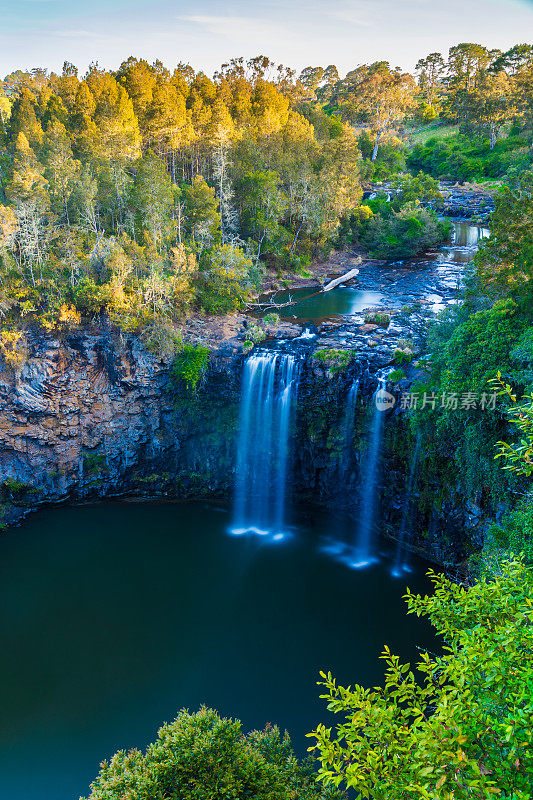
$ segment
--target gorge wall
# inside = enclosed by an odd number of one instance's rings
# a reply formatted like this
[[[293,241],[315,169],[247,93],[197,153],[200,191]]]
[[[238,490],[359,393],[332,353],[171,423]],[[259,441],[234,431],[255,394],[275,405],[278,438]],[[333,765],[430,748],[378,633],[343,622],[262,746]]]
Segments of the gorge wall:
[[[193,395],[175,390],[169,378],[169,362],[150,354],[135,337],[124,340],[107,330],[74,333],[61,340],[28,334],[27,360],[18,374],[4,367],[0,377],[0,498],[4,525],[17,522],[34,509],[50,503],[75,502],[125,496],[180,499],[206,497],[231,502],[243,356],[238,339],[225,340],[211,353],[208,368],[199,391]],[[293,442],[293,459],[288,494],[306,510],[318,505],[356,516],[359,489],[364,471],[370,400],[377,384],[376,367],[367,357],[355,358],[348,368],[335,372],[312,357],[312,348],[300,354],[302,365]],[[415,503],[413,548],[429,558],[442,563],[458,563],[465,555],[467,543],[483,529],[483,515],[457,492],[454,500],[443,507],[423,508]],[[383,532],[395,539],[402,513],[409,458],[405,417],[397,406],[387,414],[383,463],[378,489]],[[360,378],[360,403],[355,419],[354,446],[347,458],[342,439],[343,418],[347,395],[355,377]],[[398,395],[402,386],[388,387]]]

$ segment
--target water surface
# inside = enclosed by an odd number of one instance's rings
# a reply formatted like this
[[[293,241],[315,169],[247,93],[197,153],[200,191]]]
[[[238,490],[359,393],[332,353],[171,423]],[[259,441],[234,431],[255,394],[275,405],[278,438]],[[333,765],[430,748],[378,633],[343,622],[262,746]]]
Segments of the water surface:
[[[350,315],[359,313],[366,309],[380,304],[384,298],[381,292],[361,290],[342,286],[333,289],[326,293],[319,291],[318,287],[305,287],[277,292],[272,296],[261,298],[265,301],[272,297],[276,303],[285,303],[291,300],[295,300],[295,304],[280,310],[280,314],[285,318],[295,317],[303,320],[316,321],[342,315]]]
[[[386,559],[365,571],[350,570],[341,560],[343,524],[327,515],[312,527],[301,521],[282,542],[268,537],[228,535],[229,512],[198,504],[112,504],[50,510],[34,515],[21,527],[0,535],[0,686],[0,797],[9,800],[73,800],[86,793],[100,762],[121,748],[143,747],[154,738],[158,726],[186,706],[195,711],[203,702],[243,721],[246,730],[273,722],[290,731],[296,750],[303,755],[308,744],[303,735],[327,717],[315,683],[319,669],[331,669],[342,682],[375,685],[384,673],[378,656],[385,642],[406,658],[416,659],[416,646],[432,643],[426,624],[406,614],[402,596],[406,584],[421,591],[427,587],[423,566],[406,578],[393,579]]]

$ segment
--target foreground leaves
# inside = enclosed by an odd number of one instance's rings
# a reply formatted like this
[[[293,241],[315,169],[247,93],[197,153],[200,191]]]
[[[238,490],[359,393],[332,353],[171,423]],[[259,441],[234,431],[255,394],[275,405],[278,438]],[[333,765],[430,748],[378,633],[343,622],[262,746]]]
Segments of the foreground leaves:
[[[452,799],[503,797],[526,800],[533,790],[533,574],[518,560],[507,561],[497,579],[485,579],[468,589],[430,572],[436,590],[432,597],[413,596],[408,589],[406,597],[409,613],[428,617],[445,641],[440,657],[423,653],[417,668],[422,677],[421,684],[409,664],[403,664],[386,647],[382,655],[387,666],[383,688],[340,687],[330,673],[321,673],[328,709],[345,717],[335,730],[321,725],[310,736],[317,738],[312,749],[321,759],[320,778],[327,784],[352,786],[361,797],[376,800],[431,798]]]

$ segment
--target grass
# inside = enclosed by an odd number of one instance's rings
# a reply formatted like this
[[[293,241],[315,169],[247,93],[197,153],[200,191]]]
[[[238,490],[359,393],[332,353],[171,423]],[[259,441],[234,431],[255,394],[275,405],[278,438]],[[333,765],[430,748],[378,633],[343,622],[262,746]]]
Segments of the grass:
[[[413,131],[408,134],[409,142],[412,144],[425,144],[425,142],[432,138],[444,139],[456,134],[459,130],[459,125],[445,125],[438,123],[431,124],[432,125],[417,129],[413,129]]]

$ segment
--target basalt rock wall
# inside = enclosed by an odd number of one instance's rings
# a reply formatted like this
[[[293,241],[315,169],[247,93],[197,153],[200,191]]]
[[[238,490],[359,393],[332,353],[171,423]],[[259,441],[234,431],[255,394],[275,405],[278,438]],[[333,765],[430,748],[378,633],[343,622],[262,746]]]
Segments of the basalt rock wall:
[[[104,331],[79,333],[60,340],[29,334],[27,359],[19,373],[4,367],[0,377],[0,501],[4,524],[19,521],[28,512],[43,505],[118,497],[215,498],[230,503],[233,483],[243,354],[238,341],[225,342],[211,353],[208,369],[197,392],[191,393],[171,383],[168,362],[149,353],[136,338],[125,339]],[[303,354],[295,415],[289,495],[312,514],[315,507],[326,507],[353,517],[358,513],[359,489],[364,474],[369,420],[373,411],[372,396],[378,385],[374,366],[365,359],[355,359],[348,369],[336,372],[312,358],[312,349]],[[483,523],[481,511],[458,495],[442,508],[422,508],[415,495],[413,505],[413,547],[438,562],[458,562],[465,556],[467,541]],[[404,416],[397,405],[386,416],[384,448],[378,491],[383,532],[394,539],[402,516],[410,445]],[[346,397],[355,378],[359,378],[359,396],[348,448],[345,438]],[[402,386],[388,388],[398,396]]]

